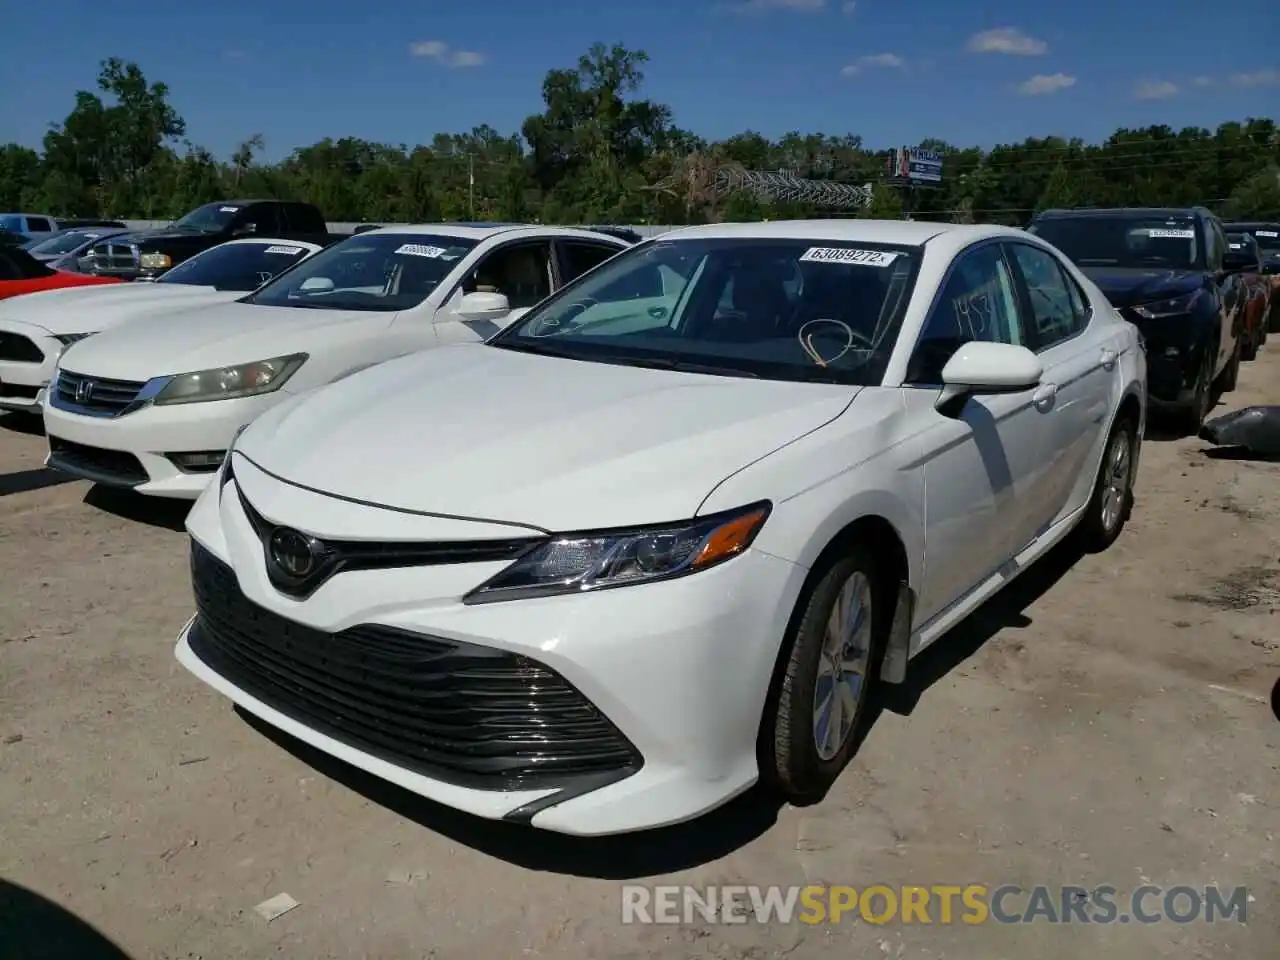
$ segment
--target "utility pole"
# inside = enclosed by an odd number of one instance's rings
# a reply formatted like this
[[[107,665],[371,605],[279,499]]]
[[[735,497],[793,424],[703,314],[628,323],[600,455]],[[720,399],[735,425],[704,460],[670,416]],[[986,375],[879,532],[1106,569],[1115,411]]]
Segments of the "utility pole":
[[[468,190],[469,208],[469,219],[474,222],[475,218],[474,197],[475,178],[474,171],[474,155],[469,151],[467,155],[468,163],[468,168],[469,186]]]

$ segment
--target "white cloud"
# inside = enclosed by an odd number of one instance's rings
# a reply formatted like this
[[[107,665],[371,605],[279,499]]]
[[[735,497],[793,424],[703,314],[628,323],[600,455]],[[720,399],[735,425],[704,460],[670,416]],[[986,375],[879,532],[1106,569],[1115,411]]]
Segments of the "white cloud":
[[[724,5],[729,12],[746,14],[761,13],[777,10],[795,12],[819,12],[825,10],[827,5],[827,0],[741,0]]]
[[[843,67],[841,73],[845,76],[854,76],[869,68],[874,69],[893,69],[905,67],[906,61],[900,56],[891,52],[860,57],[855,61]]]
[[[1076,82],[1076,77],[1062,73],[1057,73],[1051,75],[1037,74],[1017,86],[1017,90],[1021,95],[1033,96],[1050,94],[1074,86]]]
[[[1238,87],[1266,87],[1280,85],[1280,70],[1272,69],[1262,69],[1256,71],[1234,74],[1229,79],[1231,84]]]
[[[1038,56],[1047,53],[1048,47],[1046,42],[1032,37],[1013,27],[1002,27],[977,33],[969,38],[966,49],[972,53],[994,53],[1023,56]]]
[[[421,58],[431,59],[450,68],[467,68],[480,66],[487,60],[483,54],[475,51],[453,49],[446,43],[436,40],[414,42],[409,45],[410,56]]]
[[[1139,100],[1156,100],[1167,99],[1174,96],[1178,93],[1178,87],[1170,81],[1144,81],[1137,84],[1133,90],[1133,98]]]
[[[1195,76],[1192,82],[1195,87],[1201,88],[1205,88],[1213,86],[1216,83],[1215,78],[1205,75]]]

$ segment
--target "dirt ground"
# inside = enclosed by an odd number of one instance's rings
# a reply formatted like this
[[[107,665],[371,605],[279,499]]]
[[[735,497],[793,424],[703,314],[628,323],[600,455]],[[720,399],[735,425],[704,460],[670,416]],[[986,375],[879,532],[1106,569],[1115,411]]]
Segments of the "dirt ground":
[[[885,704],[856,759],[823,805],[776,811],[753,796],[692,825],[638,838],[579,842],[463,817],[400,793],[255,726],[176,666],[172,641],[191,610],[181,509],[112,496],[42,470],[43,438],[13,416],[0,419],[0,959],[39,957],[230,960],[234,958],[714,958],[1047,958],[1275,958],[1280,940],[1280,726],[1266,702],[1280,671],[1280,464],[1207,457],[1203,441],[1147,439],[1132,522],[1111,552],[1082,559],[1060,551],[1037,566],[914,665],[910,683]],[[847,918],[838,925],[622,925],[620,885],[631,877],[650,882],[774,884],[1110,884],[1125,894],[1141,884],[1249,887],[1247,924],[877,925]],[[1243,371],[1229,406],[1280,400],[1280,342]],[[268,924],[252,908],[283,892],[299,907]]]

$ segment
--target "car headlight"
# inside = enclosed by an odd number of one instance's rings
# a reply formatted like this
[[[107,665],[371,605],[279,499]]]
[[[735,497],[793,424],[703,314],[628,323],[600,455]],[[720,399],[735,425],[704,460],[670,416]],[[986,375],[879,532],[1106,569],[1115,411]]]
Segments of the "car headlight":
[[[296,354],[272,359],[174,375],[154,398],[153,403],[159,405],[204,402],[244,397],[269,393],[279,389],[307,360],[308,354]]]
[[[1145,319],[1159,319],[1188,313],[1205,293],[1204,288],[1200,288],[1188,294],[1133,307],[1134,312]]]
[[[736,557],[750,546],[769,515],[772,506],[767,501],[734,510],[669,525],[619,530],[560,535],[539,545],[463,598],[465,604],[478,604],[552,595],[570,594],[665,580],[700,572]]]
[[[87,337],[92,335],[92,332],[87,333],[55,334],[53,337],[61,343],[64,349],[74,343]]]
[[[168,269],[172,262],[171,257],[166,254],[153,252],[142,254],[139,259],[139,266],[144,269],[155,270],[161,270]]]

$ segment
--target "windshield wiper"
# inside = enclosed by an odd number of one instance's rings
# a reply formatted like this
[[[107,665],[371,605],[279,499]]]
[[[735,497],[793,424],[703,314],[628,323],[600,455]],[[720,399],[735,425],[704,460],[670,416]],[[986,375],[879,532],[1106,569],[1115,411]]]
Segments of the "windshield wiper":
[[[589,359],[596,362],[645,368],[674,370],[672,371],[759,379],[758,374],[746,369],[725,365],[709,364],[664,357],[643,358],[626,355],[593,355]]]
[[[521,341],[502,341],[488,344],[493,347],[531,354],[579,360],[584,359],[582,356],[544,343],[532,343]]]

